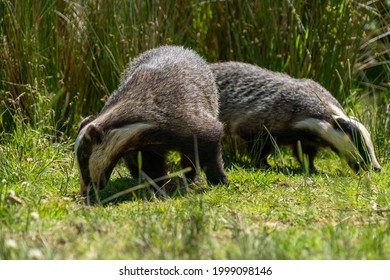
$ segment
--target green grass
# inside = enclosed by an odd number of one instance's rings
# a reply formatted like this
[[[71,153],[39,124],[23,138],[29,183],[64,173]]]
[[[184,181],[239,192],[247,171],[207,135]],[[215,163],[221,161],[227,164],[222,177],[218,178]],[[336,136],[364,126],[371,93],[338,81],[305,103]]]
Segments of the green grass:
[[[195,49],[209,62],[232,60],[245,61],[277,71],[283,71],[295,77],[309,77],[319,82],[343,103],[357,87],[362,89],[358,94],[378,95],[382,92],[389,92],[389,43],[388,39],[389,5],[382,1],[372,1],[368,4],[363,4],[359,1],[339,0],[313,2],[284,0],[240,0],[230,1],[166,0],[158,2],[151,0],[126,1],[122,0],[108,1],[81,0],[71,1],[20,1],[0,0],[0,58],[2,62],[0,69],[0,131],[11,131],[14,127],[12,116],[15,110],[20,110],[28,122],[35,123],[32,115],[41,109],[34,106],[37,102],[36,89],[40,92],[54,111],[55,124],[57,129],[70,135],[74,134],[75,128],[83,116],[97,113],[110,93],[117,88],[120,75],[129,60],[145,50],[165,44],[178,44]]]
[[[34,1],[30,0],[18,1],[0,0],[0,259],[390,259],[390,123],[386,108],[390,101],[389,91],[390,69],[388,25],[390,13],[388,1],[370,1],[368,5],[358,1],[342,0],[320,1],[313,7],[309,1],[267,0],[208,1],[166,0],[157,5],[152,1]],[[74,164],[73,145],[78,123],[83,116],[98,113],[105,99],[118,85],[120,74],[129,60],[143,51],[163,44],[178,44],[193,48],[209,62],[229,60],[244,61],[287,73],[295,77],[309,77],[319,82],[337,97],[350,115],[357,116],[372,133],[378,158],[383,167],[383,172],[355,174],[331,152],[319,154],[316,165],[323,173],[309,176],[300,171],[295,160],[282,149],[271,161],[278,169],[262,172],[253,169],[248,163],[228,162],[226,169],[231,186],[211,186],[201,183],[170,192],[167,197],[156,196],[148,187],[129,193],[104,204],[100,203],[114,194],[137,186],[139,182],[131,178],[122,164],[116,169],[107,188],[99,193],[99,200],[89,207],[79,193],[79,176]],[[173,153],[170,164],[172,172],[180,171],[177,157]]]
[[[319,155],[317,165],[324,172],[308,177],[300,172],[297,164],[288,153],[284,153],[270,162],[280,165],[282,156],[285,168],[280,171],[263,172],[231,164],[227,171],[231,184],[227,186],[209,186],[203,183],[172,192],[167,198],[157,197],[148,189],[139,190],[118,198],[104,205],[96,203],[89,207],[79,195],[78,173],[73,163],[72,140],[55,141],[46,131],[47,123],[36,128],[20,123],[12,134],[2,134],[0,140],[0,172],[1,176],[0,203],[0,259],[233,259],[390,259],[390,183],[389,164],[385,163],[383,172],[354,174],[332,153],[324,152]],[[138,182],[130,178],[124,166],[119,164],[107,188],[98,194],[102,200],[116,192],[136,186]],[[170,158],[173,170],[178,169],[174,155]]]

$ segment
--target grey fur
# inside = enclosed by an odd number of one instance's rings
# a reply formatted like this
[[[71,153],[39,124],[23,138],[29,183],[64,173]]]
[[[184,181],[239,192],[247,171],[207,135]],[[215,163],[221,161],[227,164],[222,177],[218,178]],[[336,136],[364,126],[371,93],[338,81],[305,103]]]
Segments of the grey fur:
[[[197,175],[195,168],[196,155],[194,149],[194,141],[197,141],[200,165],[205,170],[207,178],[211,183],[228,183],[223,167],[220,143],[223,131],[223,126],[218,120],[218,93],[213,76],[206,62],[197,54],[191,50],[176,46],[165,46],[144,52],[132,61],[124,72],[120,86],[109,98],[97,117],[88,117],[80,126],[80,131],[76,143],[76,156],[80,155],[84,162],[78,157],[79,166],[81,177],[81,188],[84,193],[92,182],[103,188],[108,180],[111,173],[119,158],[123,157],[133,175],[138,175],[137,152],[142,151],[142,170],[153,179],[166,174],[165,156],[168,150],[177,150],[182,154],[182,167],[192,167],[192,171],[187,176],[190,180],[194,180]],[[90,178],[94,167],[100,160],[108,163],[100,163],[102,170],[98,172],[97,178]]]
[[[296,79],[284,74],[267,70],[254,65],[237,62],[227,62],[210,64],[220,93],[220,119],[225,125],[226,135],[237,135],[253,146],[256,141],[260,141],[263,148],[259,155],[258,167],[269,167],[266,159],[273,149],[271,137],[280,145],[291,145],[298,158],[297,141],[301,142],[303,153],[308,155],[310,171],[315,171],[314,158],[320,147],[330,147],[342,157],[346,157],[349,164],[355,171],[371,165],[375,169],[380,169],[374,153],[371,140],[369,136],[363,139],[362,135],[365,131],[361,124],[348,118],[344,110],[337,100],[324,88],[317,83],[309,79]],[[352,160],[350,153],[339,147],[349,144],[351,138],[356,138],[353,144],[358,151]],[[332,140],[325,134],[327,129],[337,140]],[[344,139],[344,135],[348,135],[348,141]],[[320,127],[315,127],[317,123]]]

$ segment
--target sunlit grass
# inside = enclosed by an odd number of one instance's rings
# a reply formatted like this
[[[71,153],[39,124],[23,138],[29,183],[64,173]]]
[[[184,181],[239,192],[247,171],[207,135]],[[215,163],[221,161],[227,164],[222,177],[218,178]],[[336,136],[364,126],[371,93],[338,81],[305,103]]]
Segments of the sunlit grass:
[[[299,167],[290,154],[282,151],[283,161],[270,159],[271,164],[286,164],[281,170],[260,171],[250,167],[231,164],[226,170],[231,184],[227,186],[209,186],[205,183],[192,184],[188,189],[175,191],[164,197],[155,195],[151,189],[134,190],[127,195],[110,200],[103,204],[96,203],[88,206],[85,199],[79,196],[79,176],[73,164],[72,142],[67,140],[55,142],[41,129],[49,124],[35,128],[19,124],[13,134],[2,135],[0,139],[0,173],[2,177],[0,196],[0,259],[263,259],[388,259],[390,250],[390,230],[389,226],[390,198],[389,164],[383,163],[383,172],[355,174],[346,168],[337,156],[329,152],[320,153],[316,162],[321,173],[309,176],[299,171]],[[138,181],[131,178],[125,167],[120,163],[106,189],[100,192],[101,201],[124,189],[130,189],[138,185]],[[173,155],[170,167],[180,170]]]
[[[389,103],[389,56],[388,26],[389,8],[380,1],[370,1],[370,5],[354,1],[323,1],[313,8],[308,1],[160,1],[158,6],[153,1],[19,1],[0,0],[0,178],[0,259],[390,259],[390,252],[390,164],[390,127],[386,107]],[[231,185],[212,187],[203,182],[181,188],[160,197],[148,186],[135,190],[140,182],[131,177],[122,163],[117,167],[106,189],[99,193],[99,202],[88,206],[85,199],[79,195],[79,175],[74,165],[73,140],[80,117],[99,112],[107,96],[117,87],[121,72],[130,59],[145,50],[163,44],[179,44],[196,49],[207,61],[238,60],[253,63],[297,77],[311,77],[333,93],[346,108],[348,114],[358,117],[371,132],[378,158],[383,168],[382,172],[354,174],[332,151],[321,152],[316,159],[319,174],[306,175],[289,152],[281,148],[269,160],[274,169],[263,171],[255,169],[250,158],[228,158],[226,169]],[[169,157],[171,173],[181,172],[177,155]],[[233,154],[240,156],[234,147]]]

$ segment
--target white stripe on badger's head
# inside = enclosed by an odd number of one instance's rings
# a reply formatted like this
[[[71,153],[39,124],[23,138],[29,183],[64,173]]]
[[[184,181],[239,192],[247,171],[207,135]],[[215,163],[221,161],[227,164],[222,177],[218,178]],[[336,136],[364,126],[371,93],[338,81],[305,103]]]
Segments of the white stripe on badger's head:
[[[80,179],[81,193],[86,193],[89,186],[91,182],[89,161],[91,156],[93,152],[94,147],[100,145],[103,141],[104,137],[104,133],[102,128],[97,124],[90,122],[84,125],[80,125],[80,130],[77,138],[75,142],[75,155],[78,168],[80,175]]]
[[[370,134],[363,124],[353,117],[349,118],[344,118],[336,117],[335,120],[345,132],[349,135],[351,139],[354,143],[358,150],[360,155],[364,162],[359,166],[364,169],[368,169],[368,168],[380,171],[381,167],[377,160],[374,149]]]
[[[355,154],[356,150],[353,144],[350,139],[346,134],[339,130],[335,130],[333,126],[327,121],[314,118],[310,118],[297,122],[294,127],[300,130],[306,130],[311,132],[325,142],[330,144],[334,149],[342,155],[347,154]]]
[[[151,129],[154,125],[143,123],[137,123],[120,127],[111,130],[105,134],[100,126],[94,122],[91,122],[80,131],[75,143],[75,149],[76,157],[80,174],[81,193],[86,193],[91,184],[95,184],[99,188],[103,188],[107,183],[112,171],[120,157],[120,153],[125,151],[124,145],[130,145],[127,149],[131,148],[132,144],[138,144],[138,137],[147,130]]]
[[[349,165],[354,171],[358,171],[360,168],[367,169],[367,165],[372,164],[374,169],[380,169],[380,167],[375,156],[372,143],[370,138],[368,132],[361,123],[346,117],[335,116],[335,124],[333,125],[327,121],[313,118],[309,118],[298,122],[294,125],[295,128],[309,131],[327,143],[342,157],[346,159]],[[354,137],[353,134],[357,134],[359,131],[362,137]]]
[[[333,113],[333,117],[336,118],[347,118],[347,116],[346,116],[344,111],[339,107],[334,104],[330,103],[325,103],[327,107],[331,108],[330,109]]]

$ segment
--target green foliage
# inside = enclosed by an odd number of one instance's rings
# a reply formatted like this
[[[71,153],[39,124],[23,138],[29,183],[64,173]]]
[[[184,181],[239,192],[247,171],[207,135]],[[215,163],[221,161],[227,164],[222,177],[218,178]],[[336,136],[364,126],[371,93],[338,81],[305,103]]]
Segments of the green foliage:
[[[130,59],[148,49],[164,44],[178,44],[193,48],[211,62],[221,60],[237,60],[250,62],[275,70],[286,72],[296,77],[310,77],[321,83],[341,101],[350,95],[357,86],[365,88],[364,92],[375,93],[379,91],[388,91],[389,72],[388,31],[389,8],[384,1],[376,1],[366,4],[348,0],[316,1],[312,2],[283,0],[273,1],[183,1],[92,1],[88,0],[68,1],[61,0],[36,2],[31,0],[18,1],[0,0],[0,57],[3,63],[0,72],[0,130],[10,131],[14,126],[12,115],[17,108],[30,123],[34,124],[34,111],[42,112],[40,106],[34,106],[40,100],[28,89],[42,87],[42,97],[50,100],[50,107],[53,111],[57,130],[72,134],[82,116],[98,113],[107,97],[118,85],[120,74]]]
[[[390,198],[389,164],[383,164],[384,172],[355,174],[345,168],[338,158],[329,154],[319,155],[318,166],[324,172],[309,177],[299,172],[290,172],[294,167],[290,165],[289,156],[285,155],[286,169],[279,172],[272,171],[262,172],[249,167],[233,166],[227,170],[231,185],[210,187],[205,182],[194,185],[189,189],[179,190],[164,198],[155,196],[149,189],[135,190],[138,180],[130,179],[124,166],[119,165],[106,189],[100,192],[100,202],[122,189],[134,189],[130,193],[103,204],[86,205],[85,200],[78,195],[79,186],[77,170],[73,165],[72,147],[69,141],[54,142],[47,129],[52,123],[48,121],[34,127],[19,122],[12,134],[3,134],[0,138],[0,259],[388,259],[390,250],[390,235],[389,218]]]

